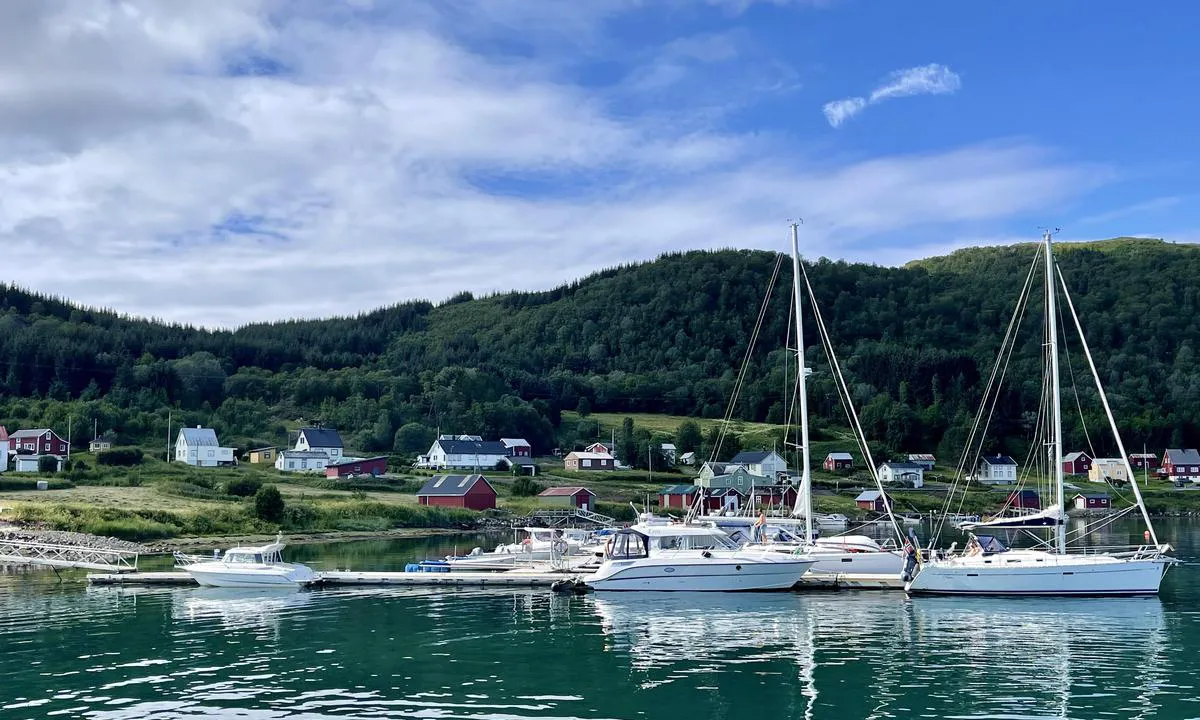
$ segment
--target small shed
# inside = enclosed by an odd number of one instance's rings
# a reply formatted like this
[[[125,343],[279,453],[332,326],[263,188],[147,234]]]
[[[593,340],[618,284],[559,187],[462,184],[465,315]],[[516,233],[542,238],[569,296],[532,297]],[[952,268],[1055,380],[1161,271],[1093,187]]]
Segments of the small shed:
[[[111,440],[103,436],[100,436],[89,442],[89,452],[94,453],[105,452],[112,449],[112,444]]]
[[[855,499],[857,507],[865,510],[869,510],[882,513],[887,511],[887,499],[882,492],[875,490],[866,490],[859,494]]]
[[[689,451],[682,454],[679,459],[679,464],[687,466],[693,466],[695,463],[695,452]]]
[[[511,456],[504,459],[503,461],[514,474],[536,476],[538,468],[536,463],[532,458],[524,456]]]
[[[1011,508],[1025,510],[1038,510],[1041,508],[1039,494],[1031,488],[1010,492],[1005,503]]]
[[[346,458],[339,462],[326,465],[325,470],[326,477],[332,479],[363,475],[379,476],[387,473],[387,456],[378,456],[370,458]]]
[[[495,508],[497,495],[496,491],[483,475],[473,474],[471,475],[440,475],[430,478],[422,487],[417,495],[419,504],[429,506],[456,507],[480,511]]]
[[[675,485],[666,487],[659,491],[659,504],[660,508],[676,508],[685,509],[689,508],[697,490],[696,486],[692,485]]]
[[[1156,454],[1148,453],[1131,453],[1128,458],[1133,469],[1146,470],[1156,470],[1159,466],[1159,458]]]
[[[1078,510],[1107,510],[1111,509],[1111,501],[1108,494],[1100,493],[1081,494],[1074,495],[1073,500],[1074,508]]]
[[[277,455],[275,447],[266,447],[249,451],[249,462],[253,464],[267,463],[274,464]]]
[[[829,472],[852,469],[854,462],[852,455],[847,452],[833,452],[828,453],[822,465],[823,469]]]
[[[569,487],[551,487],[541,492],[538,497],[541,502],[548,505],[558,505],[593,511],[595,504],[595,494],[585,487],[577,486]]]
[[[1063,473],[1066,475],[1087,475],[1092,468],[1093,458],[1086,452],[1070,452],[1062,458]]]
[[[40,471],[40,462],[42,457],[48,457],[53,458],[56,462],[56,467],[55,472],[61,472],[63,465],[63,457],[55,455],[17,455],[15,458],[15,464],[14,468],[15,472],[26,472],[35,473]]]

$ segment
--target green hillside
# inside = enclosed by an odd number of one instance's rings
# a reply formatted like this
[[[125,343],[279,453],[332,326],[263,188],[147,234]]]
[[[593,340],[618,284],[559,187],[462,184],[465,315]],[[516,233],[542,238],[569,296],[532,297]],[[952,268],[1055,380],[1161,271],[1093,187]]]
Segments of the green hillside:
[[[348,318],[248,325],[236,331],[210,331],[125,317],[0,285],[0,424],[21,427],[45,425],[91,429],[93,420],[123,441],[162,443],[169,408],[184,422],[209,424],[240,446],[284,442],[288,428],[317,419],[340,428],[357,450],[410,452],[424,448],[436,431],[528,437],[540,453],[594,436],[596,427],[561,415],[577,409],[604,414],[664,414],[712,419],[722,417],[778,256],[765,251],[675,253],[649,263],[608,270],[546,293],[511,293],[476,299],[465,293],[444,304],[407,303]],[[924,449],[956,454],[1025,274],[1033,260],[1033,245],[969,249],[895,268],[817,260],[808,269],[868,432],[887,451]],[[1195,367],[1200,325],[1193,320],[1200,303],[1200,249],[1153,240],[1122,238],[1103,242],[1059,245],[1059,255],[1113,402],[1133,446],[1200,445],[1200,376]],[[735,416],[748,422],[781,423],[789,359],[782,350],[789,322],[790,264],[783,264]],[[1039,337],[1031,306],[1030,327],[1008,374],[1015,380],[1001,402],[992,434],[997,447],[1021,454],[1040,387]],[[811,347],[813,412],[818,432],[837,433],[844,420],[820,352]],[[1102,425],[1078,350],[1071,356],[1090,430]],[[1079,422],[1072,415],[1066,428],[1072,445],[1085,442]]]

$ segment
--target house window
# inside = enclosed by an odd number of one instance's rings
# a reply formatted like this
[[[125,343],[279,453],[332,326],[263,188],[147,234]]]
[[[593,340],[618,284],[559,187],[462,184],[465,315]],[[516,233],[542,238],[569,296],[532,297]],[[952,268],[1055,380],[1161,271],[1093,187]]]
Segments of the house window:
[[[64,444],[60,444],[59,448],[60,452],[65,452],[66,450],[66,445]]]
[[[213,450],[209,450],[208,453],[208,457],[214,457],[214,453],[215,454]]]
[[[301,461],[301,468],[306,469],[307,469],[307,460],[305,459]]]
[[[591,460],[589,459],[583,459],[582,461],[583,467],[590,467],[591,465]]]

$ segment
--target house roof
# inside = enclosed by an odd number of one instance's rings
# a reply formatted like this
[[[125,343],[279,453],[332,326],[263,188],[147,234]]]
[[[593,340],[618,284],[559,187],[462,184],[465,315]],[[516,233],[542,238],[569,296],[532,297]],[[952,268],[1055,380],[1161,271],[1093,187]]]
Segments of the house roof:
[[[532,458],[526,457],[518,456],[516,457],[510,457],[504,458],[505,462],[509,463],[510,467],[514,465],[524,467],[531,467],[536,465],[536,463]]]
[[[662,443],[659,449],[674,451],[678,448],[672,443]]]
[[[1165,454],[1167,459],[1173,464],[1186,464],[1193,465],[1200,464],[1200,453],[1195,449],[1167,449]]]
[[[701,467],[702,471],[706,467],[715,475],[723,475],[728,474],[731,463],[719,462],[713,462],[705,462]]]
[[[219,446],[217,436],[214,430],[210,428],[182,428],[179,433],[185,444],[190,447],[205,446]]]
[[[273,450],[276,448],[272,447],[266,447],[253,449],[248,452],[253,453],[263,452],[266,451]]]
[[[483,475],[474,474],[472,475],[438,475],[429,479],[418,492],[418,496],[464,496],[482,481],[495,494],[495,490]]]
[[[0,441],[7,440],[9,437],[8,432],[5,426],[0,425]]]
[[[825,459],[844,460],[853,460],[853,456],[847,452],[829,452]]]
[[[881,498],[883,495],[879,490],[865,490],[856,497],[854,501],[875,501]]]
[[[1010,465],[1014,466],[1018,464],[1011,457],[1004,455],[997,455],[995,456],[986,456],[980,459],[982,462],[989,465],[1004,466]]]
[[[11,434],[10,438],[15,439],[33,438],[41,436],[52,431],[47,428],[42,428],[36,429],[19,430]]]
[[[907,455],[910,461],[936,461],[936,457],[932,454],[926,453],[916,453]]]
[[[501,441],[451,440],[438,439],[437,443],[446,454],[463,455],[507,455],[508,449]]]
[[[363,458],[344,458],[336,462],[330,463],[325,467],[334,468],[368,462],[372,462],[380,460],[386,460],[387,456],[373,456],[375,457]]]
[[[571,486],[567,487],[551,487],[539,493],[539,497],[561,497],[565,496],[572,497],[581,493],[585,493],[594,497],[595,493],[582,486]]]
[[[280,457],[295,459],[328,459],[328,455],[324,452],[315,450],[303,451],[292,450],[284,450],[279,453]]]
[[[762,462],[772,455],[777,454],[773,451],[763,450],[757,451],[743,451],[738,453],[730,462],[734,464],[756,464]]]
[[[695,458],[695,452],[693,451],[689,451],[687,452],[686,452],[681,455],[681,459]]]
[[[741,474],[753,479],[763,480],[761,484],[756,483],[757,486],[764,487],[775,485],[776,483],[774,479],[764,476],[750,473],[740,466],[734,466],[730,472],[720,475],[714,475],[712,480],[732,477],[736,475]]]
[[[1131,458],[1148,458],[1152,459],[1157,458],[1157,455],[1153,453],[1132,453],[1128,456]]]
[[[599,446],[604,447],[606,451],[610,452],[615,449],[615,443],[605,442],[598,442],[590,444],[586,448],[586,450],[591,451],[592,448]]]
[[[886,466],[894,470],[924,470],[923,466],[910,462],[889,462],[881,463],[881,467]]]
[[[521,447],[531,447],[530,443],[524,439],[520,438],[500,438],[500,442],[508,448]]]
[[[1072,497],[1072,499],[1079,498],[1091,499],[1096,500],[1105,499],[1105,500],[1109,499],[1109,495],[1105,493],[1078,493]]]
[[[337,430],[325,428],[302,428],[298,431],[307,441],[309,447],[334,448],[345,448],[341,437]]]
[[[1081,451],[1078,452],[1073,452],[1063,456],[1063,462],[1073,462],[1082,458],[1092,459],[1088,453]]]
[[[600,460],[613,460],[614,458],[611,454],[581,451],[573,451],[566,456],[567,458],[574,457],[577,459]]]
[[[694,494],[697,489],[695,485],[671,485],[673,486],[668,486],[659,491],[659,495],[687,495]]]

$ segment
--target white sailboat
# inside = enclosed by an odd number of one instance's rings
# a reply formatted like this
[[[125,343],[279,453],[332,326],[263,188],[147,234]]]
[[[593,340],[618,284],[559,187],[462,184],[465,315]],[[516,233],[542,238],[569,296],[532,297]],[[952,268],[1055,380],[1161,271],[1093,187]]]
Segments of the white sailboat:
[[[792,224],[791,228],[795,333],[797,337],[797,396],[799,408],[800,449],[801,453],[801,480],[796,502],[792,512],[793,517],[804,522],[799,544],[788,547],[768,542],[746,546],[755,549],[786,549],[814,560],[813,572],[833,573],[847,575],[899,575],[903,566],[903,553],[897,548],[887,549],[868,536],[850,535],[814,538],[814,525],[820,526],[822,520],[833,525],[834,518],[820,516],[813,511],[807,387],[807,377],[811,372],[805,361],[804,326],[802,312],[802,270],[799,258],[798,241],[798,224]],[[823,332],[822,334],[836,374],[840,377],[835,358]],[[815,301],[808,287],[819,327],[823,327]],[[868,465],[875,467],[867,450]],[[848,403],[847,409],[854,414]]]
[[[1054,532],[1053,546],[1010,550],[990,535],[973,536],[962,554],[928,558],[913,552],[906,567],[906,590],[911,594],[970,595],[1044,595],[1048,596],[1099,595],[1157,595],[1164,573],[1175,560],[1168,555],[1171,546],[1159,543],[1136,482],[1129,485],[1146,526],[1147,545],[1120,550],[1082,554],[1068,553],[1064,509],[1063,444],[1059,367],[1058,318],[1056,310],[1057,285],[1061,285],[1121,457],[1128,467],[1127,455],[1066,285],[1054,262],[1051,232],[1045,232],[1040,250],[1045,259],[1046,361],[1050,410],[1049,458],[1054,470],[1054,503],[1040,513],[963,525],[970,531],[1010,528],[1050,527]],[[1017,319],[1016,312],[1006,340],[1013,330]],[[1128,478],[1133,476],[1132,469],[1127,467]]]

